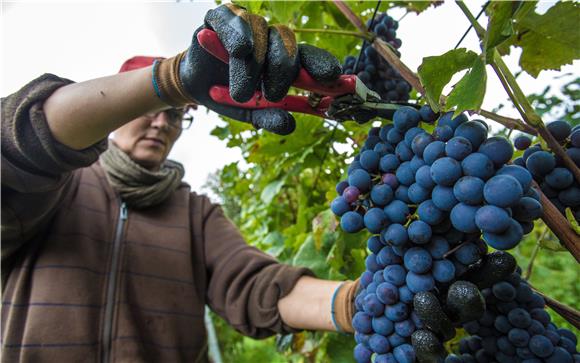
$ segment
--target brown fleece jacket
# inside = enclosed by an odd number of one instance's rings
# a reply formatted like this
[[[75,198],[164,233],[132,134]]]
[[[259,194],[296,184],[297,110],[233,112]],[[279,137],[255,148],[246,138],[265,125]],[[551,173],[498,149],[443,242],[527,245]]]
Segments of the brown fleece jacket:
[[[204,324],[204,307],[205,303],[236,329],[247,336],[262,338],[278,332],[295,331],[283,323],[277,309],[277,301],[290,292],[299,277],[313,274],[310,270],[281,264],[271,257],[246,243],[234,225],[224,215],[221,208],[193,192],[184,184],[167,200],[158,206],[142,210],[123,210],[120,199],[109,185],[97,158],[106,147],[106,140],[82,151],[75,151],[57,142],[49,131],[43,111],[43,103],[55,90],[71,81],[47,74],[33,81],[14,94],[2,100],[1,148],[2,212],[2,362],[207,362],[206,334]]]

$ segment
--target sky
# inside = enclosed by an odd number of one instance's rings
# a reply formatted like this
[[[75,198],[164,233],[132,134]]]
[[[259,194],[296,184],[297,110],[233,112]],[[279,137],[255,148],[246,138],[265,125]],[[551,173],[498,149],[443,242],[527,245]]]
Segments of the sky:
[[[211,1],[179,2],[145,2],[137,1],[116,3],[24,1],[3,2],[1,20],[0,95],[5,96],[17,90],[31,80],[44,73],[52,73],[78,82],[116,73],[123,61],[135,55],[171,56],[187,48],[194,30],[202,23],[204,14],[216,4]],[[397,36],[403,40],[402,61],[415,71],[425,56],[439,55],[453,48],[470,24],[453,1],[446,1],[443,5],[418,15],[410,13],[401,20]],[[210,131],[217,125],[226,125],[214,114],[201,107],[196,111],[193,126],[184,132],[169,157],[184,164],[186,171],[185,180],[197,191],[201,191],[208,175],[230,162],[242,160],[240,150],[226,148],[225,143],[210,135]],[[506,100],[505,93],[488,65],[488,88],[483,108],[490,110]],[[544,71],[537,80],[524,73],[518,80],[525,93],[540,92],[559,72]],[[476,34],[472,30],[460,46],[476,51],[479,49]],[[514,51],[505,61],[513,69],[518,69],[519,51]],[[565,66],[562,71],[574,73],[576,77],[580,73],[577,62],[572,66]],[[484,1],[472,1],[467,4],[475,15]],[[389,13],[397,20],[404,15],[404,11],[398,10]],[[502,110],[503,115],[515,117],[516,113],[509,110]],[[540,7],[547,10],[551,3],[543,2]],[[486,24],[483,17],[479,22]],[[558,81],[563,84],[566,78]]]

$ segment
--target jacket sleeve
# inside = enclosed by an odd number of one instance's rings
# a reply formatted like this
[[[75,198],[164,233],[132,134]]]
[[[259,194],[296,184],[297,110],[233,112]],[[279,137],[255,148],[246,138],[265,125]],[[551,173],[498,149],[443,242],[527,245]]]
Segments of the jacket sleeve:
[[[274,258],[254,247],[247,244],[234,224],[225,216],[221,207],[207,201],[204,213],[204,227],[205,255],[207,271],[207,302],[211,309],[227,321],[230,325],[243,334],[255,338],[264,338],[277,333],[287,333],[299,331],[288,326],[282,321],[277,306],[278,300],[290,293],[299,278],[304,275],[315,276],[312,271],[303,267],[296,267],[280,263]]]
[[[5,269],[5,262],[28,241],[40,232],[53,215],[64,195],[71,186],[73,170],[89,165],[98,159],[98,155],[106,149],[106,139],[85,150],[78,151],[71,149],[55,140],[50,131],[43,110],[43,103],[56,89],[73,82],[50,74],[45,74],[31,82],[15,93],[2,99],[1,122],[1,181],[2,189],[1,220],[2,242],[1,252],[4,277]]]

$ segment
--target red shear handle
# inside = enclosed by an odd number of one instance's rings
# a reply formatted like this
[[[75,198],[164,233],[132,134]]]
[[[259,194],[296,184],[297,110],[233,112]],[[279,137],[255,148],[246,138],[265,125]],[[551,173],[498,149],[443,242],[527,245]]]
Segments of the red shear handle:
[[[210,88],[209,95],[214,101],[224,105],[229,105],[241,108],[254,109],[277,108],[292,112],[297,112],[310,114],[318,116],[325,117],[325,112],[332,101],[332,97],[324,97],[316,109],[308,104],[308,98],[303,96],[285,96],[281,101],[275,102],[271,102],[265,99],[260,92],[256,92],[252,98],[249,101],[242,103],[237,102],[231,98],[228,87],[216,85]]]
[[[301,68],[298,77],[292,84],[294,87],[309,91],[322,95],[335,97],[347,94],[354,94],[356,91],[356,76],[352,75],[341,75],[338,80],[328,85],[324,85],[314,79],[305,69]],[[211,54],[220,60],[225,63],[229,63],[229,55],[214,31],[207,29],[203,29],[197,35],[197,39],[202,47]]]

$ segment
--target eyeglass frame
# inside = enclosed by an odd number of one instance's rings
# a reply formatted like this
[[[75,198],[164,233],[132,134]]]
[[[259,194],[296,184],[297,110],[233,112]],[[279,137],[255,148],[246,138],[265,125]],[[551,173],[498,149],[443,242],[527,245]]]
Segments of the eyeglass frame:
[[[144,116],[151,120],[155,119],[161,112],[165,112],[168,118],[168,122],[169,127],[179,130],[185,130],[190,128],[193,122],[194,118],[189,112],[191,109],[190,105],[185,107],[177,108],[174,107],[157,112],[145,114]]]

